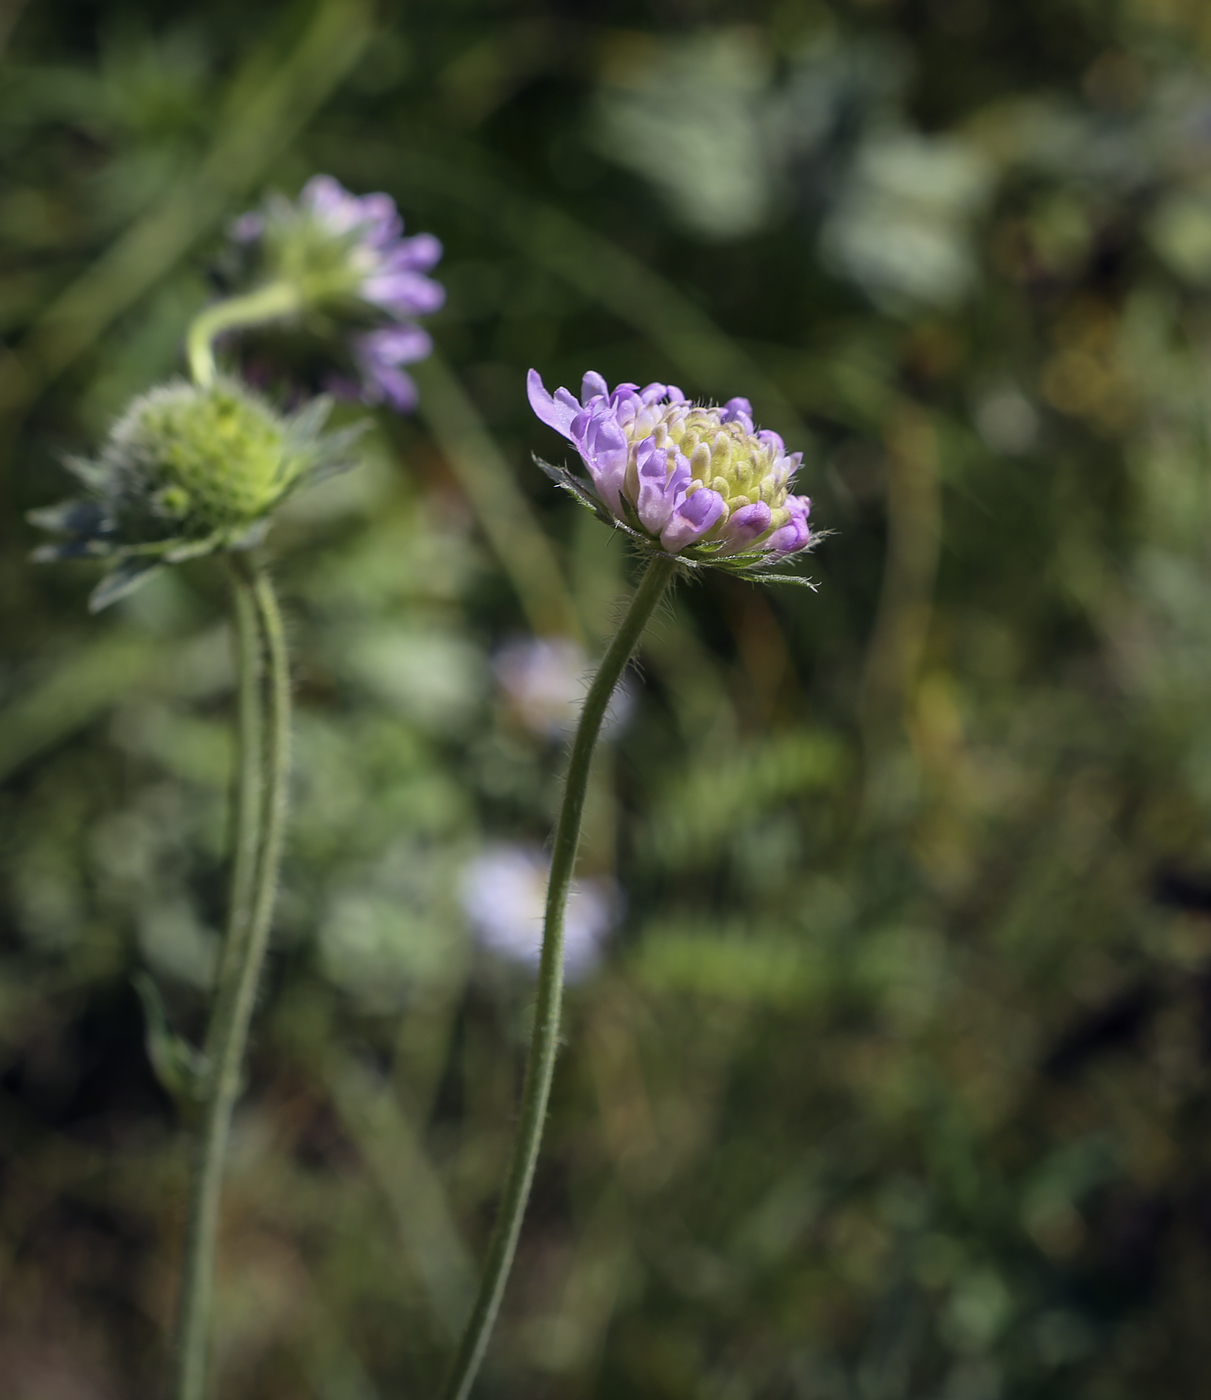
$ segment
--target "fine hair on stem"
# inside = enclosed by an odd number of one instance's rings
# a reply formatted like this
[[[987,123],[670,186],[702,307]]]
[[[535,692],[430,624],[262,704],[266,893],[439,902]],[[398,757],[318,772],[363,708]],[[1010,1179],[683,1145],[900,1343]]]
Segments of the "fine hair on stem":
[[[264,568],[232,554],[231,561],[237,630],[238,756],[235,845],[230,912],[209,1030],[203,1084],[203,1121],[194,1164],[190,1198],[178,1341],[175,1400],[206,1400],[211,1347],[216,1250],[224,1164],[234,1109],[241,1090],[245,1051],[272,922],[285,825],[289,765],[290,683],[282,622],[270,580]]]

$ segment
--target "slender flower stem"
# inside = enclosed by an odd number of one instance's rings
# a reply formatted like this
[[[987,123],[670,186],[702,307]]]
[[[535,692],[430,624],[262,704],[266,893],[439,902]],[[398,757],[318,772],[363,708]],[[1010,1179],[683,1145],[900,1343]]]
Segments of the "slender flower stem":
[[[234,854],[229,911],[216,985],[220,989],[231,986],[246,941],[260,838],[258,819],[261,811],[263,780],[263,717],[261,704],[263,651],[254,595],[246,580],[243,563],[229,556],[236,627],[237,689],[236,788],[234,798]],[[214,1056],[218,1017],[211,1019],[205,1051],[209,1059]]]
[[[288,665],[280,614],[267,573],[233,557],[240,636],[241,742],[254,742],[260,728],[243,713],[246,700],[258,698],[259,685],[248,677],[246,667],[263,645],[268,676],[267,719],[261,744],[263,775],[255,785],[242,775],[238,808],[237,852],[228,938],[207,1046],[210,1053],[206,1072],[204,1121],[192,1183],[180,1323],[176,1400],[205,1400],[210,1357],[217,1231],[224,1163],[234,1108],[242,1086],[242,1067],[256,995],[269,938],[285,824],[289,759],[290,695]]]
[[[192,322],[187,337],[187,355],[192,376],[198,385],[207,386],[213,381],[215,373],[213,341],[221,332],[241,326],[257,325],[289,315],[299,310],[301,303],[300,293],[292,282],[276,281],[241,296],[220,301],[202,311]]]
[[[650,561],[624,618],[603,659],[588,692],[572,746],[564,793],[555,831],[532,1035],[527,1063],[518,1128],[498,1218],[489,1247],[483,1279],[444,1394],[444,1400],[466,1400],[477,1373],[497,1315],[516,1248],[538,1156],[557,1052],[563,980],[564,915],[579,841],[582,816],[593,751],[610,698],[676,568],[675,560],[659,555]]]

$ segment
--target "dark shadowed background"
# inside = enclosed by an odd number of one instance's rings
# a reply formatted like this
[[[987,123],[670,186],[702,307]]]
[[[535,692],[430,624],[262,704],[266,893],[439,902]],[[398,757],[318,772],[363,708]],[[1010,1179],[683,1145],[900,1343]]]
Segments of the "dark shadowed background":
[[[558,792],[559,724],[499,657],[532,636],[559,641],[571,690],[608,629],[632,566],[621,541],[551,489],[529,458],[563,446],[526,408],[524,371],[576,387],[584,370],[752,404],[796,448],[824,540],[808,568],[820,591],[762,589],[720,575],[682,586],[649,638],[595,780],[582,868],[610,930],[572,988],[547,1144],[512,1286],[479,1391],[489,1400],[1130,1400],[1204,1395],[1211,1359],[1211,11],[1202,0],[669,0],[662,4],[163,0],[0,7],[0,335],[0,1385],[7,1400],[150,1400],[163,1394],[187,1170],[185,1128],[149,1067],[135,973],[152,976],[177,1027],[197,1035],[224,901],[232,687],[224,572],[212,560],[178,568],[98,619],[87,616],[88,565],[33,566],[24,512],[68,494],[63,456],[90,450],[132,393],[181,370],[184,324],[206,301],[224,227],[272,187],[291,195],[317,170],[396,198],[409,226],[441,237],[448,292],[414,418],[380,417],[359,470],[289,504],[270,538],[295,653],[298,757],[285,885],[231,1164],[222,1247],[221,1394],[227,1400],[393,1400],[434,1395],[493,1216],[523,1055],[531,974],[467,912],[486,854],[542,846]]]

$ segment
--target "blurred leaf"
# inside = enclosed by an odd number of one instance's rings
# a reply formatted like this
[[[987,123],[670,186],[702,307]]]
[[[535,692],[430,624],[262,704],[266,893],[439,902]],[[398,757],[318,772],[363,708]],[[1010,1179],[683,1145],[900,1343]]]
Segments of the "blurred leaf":
[[[137,972],[132,980],[142,1002],[146,1024],[146,1044],[148,1056],[161,1084],[183,1110],[191,1110],[195,1115],[202,1100],[203,1082],[206,1072],[206,1060],[200,1051],[175,1033],[171,1028],[163,1001],[155,984],[147,973]]]

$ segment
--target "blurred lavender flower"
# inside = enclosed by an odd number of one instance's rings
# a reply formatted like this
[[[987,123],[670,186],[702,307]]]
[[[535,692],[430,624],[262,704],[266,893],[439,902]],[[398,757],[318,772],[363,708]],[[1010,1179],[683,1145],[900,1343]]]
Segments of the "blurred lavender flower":
[[[412,318],[437,312],[446,300],[443,286],[426,275],[442,257],[442,244],[428,232],[404,238],[402,220],[391,197],[383,193],[354,196],[330,176],[320,174],[307,183],[296,201],[271,195],[261,210],[244,214],[231,225],[230,236],[241,267],[239,276],[296,286],[300,311],[342,340],[351,373],[327,375],[325,388],[372,405],[385,403],[402,413],[416,406],[416,386],[401,367],[429,355],[433,342]]]
[[[555,739],[564,737],[575,727],[586,692],[589,668],[588,657],[577,642],[564,638],[528,639],[513,641],[502,648],[492,660],[496,677],[510,707],[525,726],[539,736]],[[633,704],[633,696],[625,678],[611,698],[602,731],[606,737],[618,732],[626,722]]]
[[[544,909],[550,862],[545,853],[535,847],[504,843],[489,846],[464,869],[460,890],[461,901],[481,945],[509,960],[537,966],[541,950]],[[569,980],[584,976],[596,965],[600,955],[600,945],[615,922],[615,900],[602,882],[586,880],[572,882],[565,918],[564,971]]]
[[[387,404],[398,412],[405,413],[415,408],[418,400],[415,382],[400,367],[425,358],[432,350],[432,341],[427,332],[415,325],[386,327],[350,337],[349,346],[360,377],[356,383],[336,375],[328,377],[327,388],[343,397],[359,399],[369,405]]]
[[[347,256],[346,266],[356,285],[355,295],[399,320],[436,311],[444,303],[444,288],[424,276],[442,257],[442,244],[430,233],[403,238],[403,222],[391,197],[380,192],[357,198],[330,176],[320,174],[306,184],[286,221],[293,224],[295,209],[304,221],[308,221],[320,238],[343,243]]]
[[[734,397],[721,407],[692,404],[676,386],[620,384],[613,392],[596,372],[585,374],[580,402],[565,387],[548,394],[537,371],[529,371],[528,395],[535,414],[574,444],[590,474],[592,490],[568,471],[539,462],[552,478],[608,522],[620,526],[650,548],[695,566],[708,565],[752,576],[806,550],[811,544],[808,497],[789,494],[788,487],[803,454],[786,454],[782,440],[775,432],[754,430],[749,400]]]

